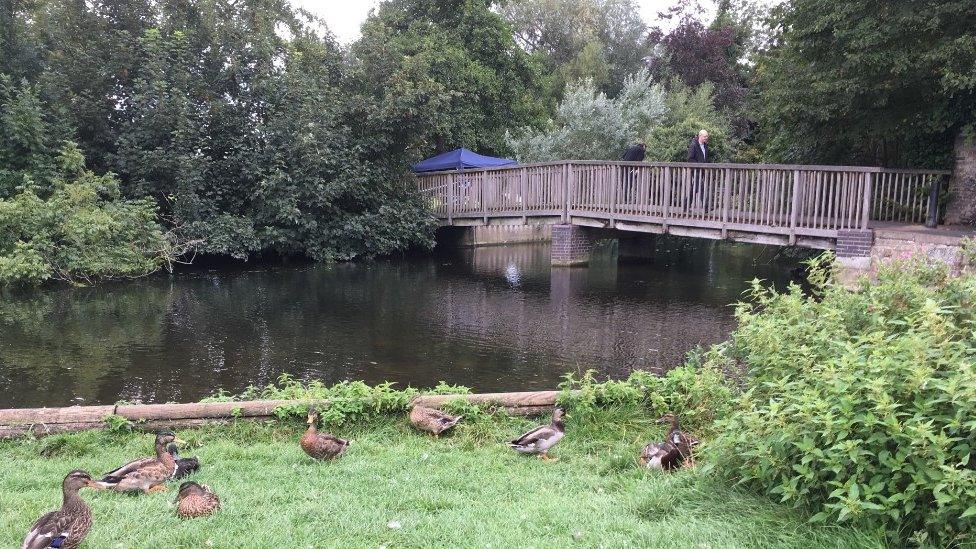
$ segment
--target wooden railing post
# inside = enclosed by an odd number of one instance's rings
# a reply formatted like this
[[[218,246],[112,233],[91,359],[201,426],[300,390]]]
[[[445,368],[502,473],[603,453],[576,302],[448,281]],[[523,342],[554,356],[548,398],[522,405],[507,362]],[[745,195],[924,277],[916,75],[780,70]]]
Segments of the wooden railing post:
[[[617,164],[612,167],[613,173],[608,183],[611,187],[609,190],[609,203],[610,227],[613,228],[615,224],[615,219],[616,205],[618,198],[618,188],[623,180],[622,175],[623,168]]]
[[[566,162],[563,166],[563,186],[564,190],[563,195],[563,206],[562,223],[568,224],[570,219],[569,214],[571,198],[570,194],[571,188],[571,181],[573,174],[572,162]]]
[[[520,195],[522,215],[522,221],[523,225],[526,224],[527,218],[526,214],[527,204],[526,206],[527,198],[527,168],[520,168]]]
[[[793,174],[792,191],[789,218],[789,226],[790,230],[789,237],[789,243],[791,246],[796,244],[796,230],[800,206],[800,198],[802,190],[801,183],[801,170],[794,170]]]
[[[870,215],[872,195],[872,174],[868,172],[863,173],[864,185],[861,212],[861,218],[860,229],[867,229]]]
[[[447,211],[449,224],[453,222],[454,200],[454,191],[456,178],[456,174],[451,174],[449,178],[448,185],[448,198],[447,202],[448,206]]]
[[[933,176],[930,188],[928,199],[925,226],[929,228],[934,228],[938,225],[939,207],[938,202],[941,186],[942,176]]]
[[[664,188],[663,187],[662,229],[667,234],[669,213],[671,197],[671,170],[670,166],[664,166],[663,182]]]
[[[723,239],[727,238],[728,232],[727,226],[729,214],[729,208],[731,189],[731,182],[730,184],[732,170],[728,169],[723,169],[722,192],[721,219],[722,224],[721,235]]]

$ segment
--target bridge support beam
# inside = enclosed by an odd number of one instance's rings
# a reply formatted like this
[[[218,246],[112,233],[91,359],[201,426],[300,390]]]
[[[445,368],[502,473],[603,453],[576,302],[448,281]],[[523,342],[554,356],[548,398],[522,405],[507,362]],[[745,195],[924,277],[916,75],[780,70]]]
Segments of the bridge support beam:
[[[552,227],[551,264],[555,266],[563,266],[584,265],[588,263],[594,246],[595,237],[588,228],[569,224],[557,224]]]

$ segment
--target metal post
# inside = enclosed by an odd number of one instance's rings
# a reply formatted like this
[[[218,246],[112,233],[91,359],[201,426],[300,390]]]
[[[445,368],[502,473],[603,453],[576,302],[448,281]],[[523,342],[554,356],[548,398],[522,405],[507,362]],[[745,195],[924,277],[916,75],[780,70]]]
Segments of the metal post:
[[[663,183],[664,186],[663,193],[662,229],[664,233],[667,233],[668,227],[669,210],[671,198],[671,170],[669,166],[664,166]]]
[[[942,176],[935,176],[934,180],[931,186],[928,201],[927,217],[924,225],[928,228],[935,228],[938,224],[938,202],[941,189]]]
[[[789,245],[795,245],[796,241],[796,229],[800,205],[800,198],[802,190],[801,185],[801,172],[798,170],[794,170],[792,188],[792,192],[790,210],[790,219],[789,224],[790,230],[789,241]]]
[[[563,206],[562,223],[567,224],[569,223],[569,214],[571,183],[573,172],[572,164],[567,161],[564,165],[563,175],[564,173],[563,181],[564,185],[563,200]]]

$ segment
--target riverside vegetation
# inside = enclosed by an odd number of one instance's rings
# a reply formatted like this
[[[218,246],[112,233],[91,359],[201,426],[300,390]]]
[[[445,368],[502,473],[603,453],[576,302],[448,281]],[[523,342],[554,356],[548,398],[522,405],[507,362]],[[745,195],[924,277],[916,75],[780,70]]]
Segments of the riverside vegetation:
[[[773,292],[756,282],[748,300],[737,306],[739,326],[727,343],[689,355],[688,363],[661,377],[637,370],[626,380],[598,382],[591,373],[566,378],[559,401],[568,411],[566,437],[554,451],[561,461],[550,465],[515,455],[502,444],[532,422],[454,400],[445,409],[466,415],[450,436],[435,441],[414,433],[405,418],[414,390],[349,382],[331,386],[283,378],[276,384],[214,399],[279,398],[330,404],[322,409],[322,422],[336,435],[355,440],[348,454],[335,462],[311,463],[296,445],[308,404],[281,407],[276,422],[240,421],[181,432],[203,463],[201,476],[220,493],[225,507],[214,517],[191,523],[178,522],[162,498],[89,494],[97,519],[89,541],[94,546],[134,543],[182,546],[264,544],[279,540],[301,545],[322,539],[337,544],[420,546],[432,543],[466,546],[527,544],[526,539],[559,545],[778,547],[968,546],[976,519],[976,467],[971,450],[976,444],[976,337],[973,330],[976,277],[949,278],[942,268],[906,261],[880,270],[877,282],[852,292],[830,283],[828,256],[813,264],[810,291]],[[120,460],[145,453],[149,437],[129,432],[133,426],[115,417],[112,430],[0,442],[0,449],[16,467],[0,480],[0,504],[9,511],[0,521],[0,538],[14,540],[38,512],[55,501],[59,478],[70,468],[109,469]],[[653,421],[665,411],[675,411],[689,430],[705,439],[696,467],[668,475],[637,467],[637,452],[647,440],[659,439],[665,428]],[[465,393],[466,388],[441,384],[430,393]]]

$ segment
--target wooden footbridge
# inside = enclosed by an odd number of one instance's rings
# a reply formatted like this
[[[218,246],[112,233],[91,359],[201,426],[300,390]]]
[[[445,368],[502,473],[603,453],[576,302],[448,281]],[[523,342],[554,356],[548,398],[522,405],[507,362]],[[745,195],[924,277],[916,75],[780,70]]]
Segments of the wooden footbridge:
[[[836,248],[838,236],[887,223],[916,224],[938,221],[940,196],[945,191],[950,172],[931,170],[897,170],[868,167],[717,163],[712,164],[587,161],[561,161],[492,169],[419,174],[417,184],[443,225],[464,226],[530,224],[558,224],[649,233],[668,233],[676,235],[830,249]]]

